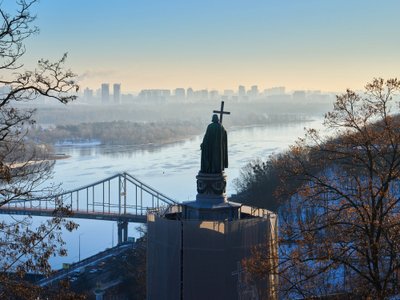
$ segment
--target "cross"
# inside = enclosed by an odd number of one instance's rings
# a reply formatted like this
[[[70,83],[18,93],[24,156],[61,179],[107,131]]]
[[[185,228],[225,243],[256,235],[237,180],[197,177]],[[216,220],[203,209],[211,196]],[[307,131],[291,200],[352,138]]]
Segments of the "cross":
[[[224,107],[224,101],[221,101],[221,107],[220,111],[214,110],[213,113],[219,113],[220,115],[220,122],[222,125],[223,114],[230,114],[230,112],[223,111]]]

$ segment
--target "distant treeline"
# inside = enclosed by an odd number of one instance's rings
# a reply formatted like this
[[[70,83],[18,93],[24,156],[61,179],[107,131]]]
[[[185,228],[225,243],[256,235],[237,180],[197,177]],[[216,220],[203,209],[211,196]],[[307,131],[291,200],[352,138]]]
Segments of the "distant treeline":
[[[30,130],[29,136],[38,143],[53,144],[66,141],[70,142],[95,141],[99,141],[103,144],[136,145],[140,145],[152,143],[164,143],[171,142],[186,138],[201,133],[200,126],[184,121],[148,123],[141,123],[125,121],[116,121],[112,122],[83,123],[75,125],[57,125],[56,127],[46,128],[38,126]]]
[[[122,121],[105,122],[83,123],[71,125],[57,125],[53,127],[43,127],[39,125],[32,128],[29,132],[29,137],[37,143],[52,144],[67,142],[85,142],[98,141],[103,144],[134,145],[141,145],[153,143],[159,144],[178,141],[196,135],[204,133],[208,123],[195,118],[195,121],[184,121],[170,120],[154,122],[140,122]],[[233,121],[228,118],[224,119],[224,124],[227,129],[231,126],[265,125],[272,124],[285,124],[293,122],[303,122],[307,120],[306,116],[298,114],[279,114],[271,115],[255,113],[249,113],[236,115]]]

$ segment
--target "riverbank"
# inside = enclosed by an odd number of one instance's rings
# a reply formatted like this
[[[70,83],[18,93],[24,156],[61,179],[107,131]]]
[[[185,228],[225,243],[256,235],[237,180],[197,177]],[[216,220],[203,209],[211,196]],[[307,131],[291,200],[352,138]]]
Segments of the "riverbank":
[[[83,123],[74,125],[60,125],[53,127],[46,127],[37,126],[31,129],[29,136],[34,141],[38,143],[50,144],[56,146],[70,146],[79,147],[103,145],[124,145],[141,146],[160,145],[184,141],[192,137],[203,134],[207,125],[200,122],[176,121],[142,122],[143,123],[124,121],[116,121],[112,122]],[[259,127],[271,125],[278,126],[286,126],[290,124],[296,124],[310,122],[311,120],[304,118],[283,117],[279,120],[260,116],[246,123],[240,122],[234,125],[228,125],[228,131],[240,130],[246,128]]]
[[[51,144],[58,146],[83,146],[87,145],[91,146],[96,145],[142,145],[147,144],[171,142],[188,138],[190,136],[201,133],[201,125],[188,122],[177,122],[179,121],[142,123],[125,121],[115,121],[111,122],[83,123],[75,125],[59,125],[55,127],[45,128],[39,126],[31,129],[29,137],[33,140],[39,143]]]

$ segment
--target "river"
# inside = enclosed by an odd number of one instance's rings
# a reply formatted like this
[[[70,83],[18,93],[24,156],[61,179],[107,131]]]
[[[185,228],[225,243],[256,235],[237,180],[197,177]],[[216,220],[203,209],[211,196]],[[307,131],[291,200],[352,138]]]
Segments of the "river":
[[[120,172],[127,172],[168,196],[179,201],[194,200],[196,195],[196,177],[200,163],[200,144],[203,136],[197,136],[185,141],[164,145],[140,147],[126,146],[103,146],[57,147],[55,152],[66,154],[70,158],[58,160],[55,165],[53,182],[62,184],[62,189],[67,190],[89,184]],[[228,128],[229,167],[225,170],[228,177],[227,190],[228,195],[236,193],[233,180],[239,176],[241,168],[251,161],[257,158],[266,159],[269,155],[283,151],[299,137],[304,136],[304,127],[321,128],[321,120],[309,121],[311,122],[281,125],[240,128]],[[80,255],[81,259],[92,255],[116,244],[117,227],[115,222],[77,219],[80,228],[72,233],[65,232],[63,236],[68,248],[68,257],[61,258],[57,257],[51,260],[52,268],[59,268],[63,262],[71,263],[79,260],[79,238],[80,240]],[[138,237],[135,228],[140,224],[129,224],[129,236]]]

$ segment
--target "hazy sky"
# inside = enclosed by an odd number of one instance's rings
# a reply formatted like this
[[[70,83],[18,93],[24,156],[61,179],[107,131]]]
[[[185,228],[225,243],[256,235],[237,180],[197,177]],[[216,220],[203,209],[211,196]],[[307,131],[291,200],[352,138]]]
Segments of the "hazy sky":
[[[123,91],[137,91],[143,88],[165,88],[186,87],[216,89],[236,89],[239,84],[248,86],[255,84],[262,88],[285,85],[288,89],[320,89],[324,91],[341,91],[348,87],[358,89],[374,77],[400,77],[400,1],[338,0],[258,0],[200,0],[196,1],[180,0],[115,0],[111,1],[87,0],[41,0],[33,10],[37,15],[36,25],[40,28],[40,34],[29,39],[27,59],[34,61],[42,57],[56,59],[65,52],[69,53],[68,63],[74,71],[80,75],[82,87],[98,88],[101,82],[121,82]],[[2,7],[16,1],[4,0]]]

